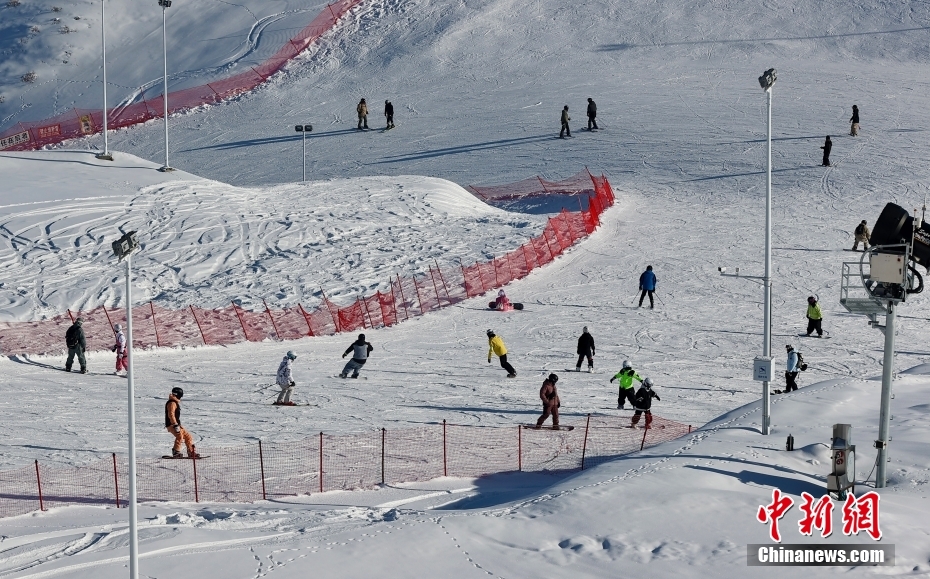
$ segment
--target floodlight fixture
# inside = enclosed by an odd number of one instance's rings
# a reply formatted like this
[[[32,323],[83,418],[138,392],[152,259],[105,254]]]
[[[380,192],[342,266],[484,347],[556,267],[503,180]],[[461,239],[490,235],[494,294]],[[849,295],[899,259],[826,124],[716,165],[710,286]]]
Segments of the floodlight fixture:
[[[777,74],[776,69],[770,68],[764,72],[762,76],[759,77],[759,82],[762,89],[766,91],[770,90],[776,81],[777,79]]]
[[[118,240],[113,242],[112,246],[114,254],[118,259],[120,261],[129,256],[133,251],[139,247],[136,231],[132,231],[125,234]]]
[[[158,0],[158,5],[164,8],[166,8],[171,7],[172,1],[170,0]]]

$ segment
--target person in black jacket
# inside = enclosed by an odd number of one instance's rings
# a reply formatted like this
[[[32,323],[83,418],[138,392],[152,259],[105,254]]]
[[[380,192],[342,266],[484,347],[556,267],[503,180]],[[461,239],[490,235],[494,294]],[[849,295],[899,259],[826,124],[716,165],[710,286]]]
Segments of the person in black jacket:
[[[394,128],[394,124],[393,120],[394,110],[392,103],[388,100],[385,100],[384,114],[386,118],[387,125],[385,130]]]
[[[84,353],[86,349],[86,341],[84,332],[82,328],[83,320],[79,317],[67,331],[65,337],[68,350],[68,355],[65,366],[65,370],[70,372],[73,364],[74,357],[77,356],[80,366],[82,374],[87,372],[87,368],[86,359]]]
[[[823,149],[823,155],[822,166],[831,166],[829,157],[832,147],[832,142],[830,136],[826,136],[825,142],[821,149]]]
[[[850,136],[858,136],[859,128],[859,111],[857,105],[852,105],[852,115],[850,119],[851,125]]]
[[[344,358],[352,351],[353,357],[346,365],[340,375],[341,378],[347,378],[348,372],[353,371],[352,378],[358,378],[360,369],[363,367],[374,347],[365,340],[365,334],[359,334],[358,339],[349,346],[342,356]]]
[[[591,131],[592,129],[597,130],[598,128],[596,121],[597,107],[595,103],[592,98],[588,98],[587,112],[588,120],[588,130]]]
[[[576,365],[576,371],[580,372],[583,359],[587,357],[588,365],[588,371],[593,372],[594,365],[593,363],[593,359],[595,352],[595,346],[593,337],[588,331],[588,327],[584,326],[582,335],[578,338],[577,349],[578,359]]]
[[[635,428],[640,418],[641,414],[646,413],[646,418],[645,426],[648,430],[652,423],[651,406],[652,397],[660,401],[659,397],[652,389],[653,385],[653,381],[648,377],[643,380],[642,385],[634,396],[633,405],[635,411],[632,420],[630,428]]]

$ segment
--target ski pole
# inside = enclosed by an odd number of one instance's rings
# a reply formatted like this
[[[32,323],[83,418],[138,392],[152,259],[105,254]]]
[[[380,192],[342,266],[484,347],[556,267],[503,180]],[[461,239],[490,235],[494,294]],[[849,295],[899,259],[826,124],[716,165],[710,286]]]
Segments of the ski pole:
[[[658,293],[654,292],[653,294],[663,306],[665,305],[664,301],[661,299]]]

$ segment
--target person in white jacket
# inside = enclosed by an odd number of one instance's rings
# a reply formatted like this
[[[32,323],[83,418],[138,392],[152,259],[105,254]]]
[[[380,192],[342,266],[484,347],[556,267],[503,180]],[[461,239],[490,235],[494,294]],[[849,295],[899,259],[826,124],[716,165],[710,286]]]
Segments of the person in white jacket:
[[[120,324],[116,324],[114,327],[116,334],[116,341],[110,350],[116,353],[116,358],[115,375],[120,375],[120,371],[125,370],[128,374],[128,354],[127,343]]]
[[[282,389],[274,405],[288,405],[292,406],[296,403],[290,401],[290,397],[292,393],[295,383],[292,376],[291,362],[297,358],[293,351],[288,351],[282,360],[277,371],[276,384]]]

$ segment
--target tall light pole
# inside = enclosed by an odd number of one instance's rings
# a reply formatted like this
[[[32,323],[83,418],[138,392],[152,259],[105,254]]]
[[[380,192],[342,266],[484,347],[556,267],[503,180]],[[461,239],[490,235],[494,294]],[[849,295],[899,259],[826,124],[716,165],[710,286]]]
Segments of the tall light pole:
[[[168,87],[167,54],[166,23],[166,14],[167,8],[171,6],[173,0],[158,0],[158,4],[163,8],[163,43],[164,65],[163,100],[164,127],[165,159],[164,166],[160,168],[160,171],[166,172],[174,170],[169,163],[168,126]]]
[[[772,305],[771,263],[772,203],[772,91],[777,78],[776,70],[772,68],[766,71],[759,78],[760,85],[767,94],[767,158],[766,191],[765,246],[765,264],[763,281],[764,291],[764,321],[763,344],[763,357],[771,359],[771,327]],[[768,435],[770,430],[770,381],[763,381],[763,410],[762,435]]]
[[[129,513],[130,579],[138,579],[139,575],[138,569],[137,496],[136,473],[134,388],[133,373],[134,363],[132,326],[131,293],[131,254],[138,246],[136,232],[132,231],[124,235],[112,244],[113,251],[119,260],[125,259],[126,267],[126,300],[127,346],[129,354],[127,372],[128,408],[129,466]]]
[[[302,181],[306,181],[306,133],[312,131],[312,125],[307,124],[307,125],[295,125],[295,131],[302,133],[303,149],[303,164]]]
[[[105,12],[105,0],[101,0],[101,27],[102,35],[103,89],[103,124],[104,152],[96,155],[97,159],[113,161],[113,158],[108,149],[108,120],[107,91],[106,60]]]

